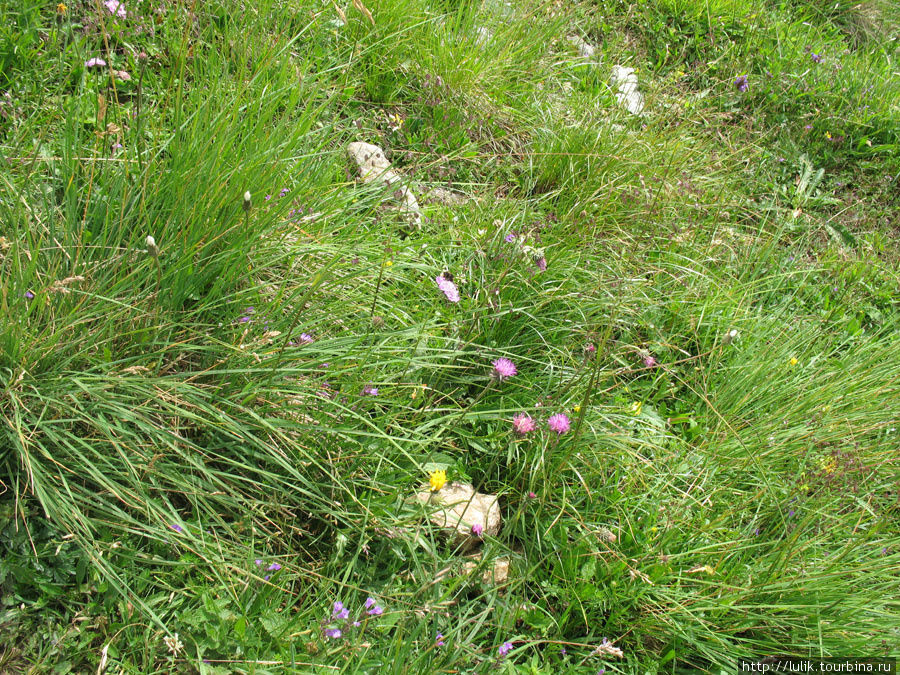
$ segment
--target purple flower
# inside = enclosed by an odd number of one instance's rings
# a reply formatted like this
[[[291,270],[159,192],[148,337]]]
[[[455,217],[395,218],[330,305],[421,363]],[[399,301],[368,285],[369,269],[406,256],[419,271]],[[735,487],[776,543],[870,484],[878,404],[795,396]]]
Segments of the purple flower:
[[[795,514],[795,512],[792,508],[790,511],[789,509],[788,518],[789,518],[793,517]]]
[[[246,323],[251,321],[251,317],[249,316],[243,316],[238,319],[239,324],[240,323]]]
[[[481,537],[485,528],[479,523],[472,524],[471,532],[477,537]]]
[[[511,243],[515,241],[516,237],[515,233],[510,233],[505,236],[505,240],[507,243]]]
[[[100,67],[105,67],[107,64],[105,60],[101,58],[97,57],[92,58],[85,61],[85,68]]]
[[[271,200],[272,196],[271,194],[267,194],[265,197],[265,201],[267,201]]]
[[[120,18],[125,19],[127,16],[127,14],[123,3],[118,0],[105,0],[104,5],[109,12],[114,15]]]
[[[822,58],[822,56],[820,55],[815,53],[811,53],[810,58],[816,63],[817,63],[821,62]]]
[[[808,124],[804,126],[804,129],[808,131],[811,130],[812,130],[813,126],[810,124]]]
[[[361,626],[361,622],[357,620],[355,621],[353,621],[352,624],[355,627],[359,627]]]
[[[349,616],[349,610],[344,607],[340,600],[333,603],[333,608],[332,619],[347,619]]]
[[[33,293],[29,290],[28,290],[24,293],[24,297],[29,300],[34,298],[35,297]]]
[[[502,357],[492,362],[494,369],[494,374],[502,380],[505,377],[511,377],[517,374],[517,370],[516,367],[512,361]]]
[[[570,421],[567,415],[562,413],[558,413],[551,416],[548,420],[548,425],[550,429],[560,435],[564,434],[570,430]]]
[[[263,562],[261,559],[257,559],[253,562],[255,562],[256,566],[260,566],[264,563]]]
[[[535,262],[537,266],[540,271],[546,271],[547,267],[547,262],[544,256],[538,257]]]
[[[363,395],[378,396],[378,388],[371,385],[366,385],[362,391]]]
[[[264,580],[267,581],[269,580],[271,575],[268,575],[268,574],[264,576]]]
[[[758,528],[755,528],[754,533],[755,536],[760,534],[760,528],[756,527]]]
[[[741,75],[734,80],[734,84],[738,91],[742,92],[746,92],[749,88],[748,77],[747,75]]]
[[[584,350],[587,354],[592,355],[596,352],[596,348],[594,344],[592,343],[587,343],[584,348]]]
[[[440,647],[444,646],[445,642],[444,641],[444,637],[442,633],[437,633],[435,641],[435,645],[436,647]]]
[[[438,287],[445,295],[448,300],[453,303],[458,303],[460,300],[459,292],[454,282],[445,278],[443,274],[436,276],[435,281]]]
[[[280,197],[284,197],[289,191],[289,189],[288,188],[284,188],[280,191],[279,195]]]
[[[326,637],[333,639],[339,639],[342,635],[342,631],[338,628],[327,628],[324,632]]]
[[[514,431],[520,435],[524,435],[535,430],[536,425],[533,419],[527,413],[520,413],[515,415],[512,421]]]
[[[502,644],[498,649],[498,655],[501,657],[505,657],[513,648],[513,644],[508,641]]]
[[[281,569],[282,569],[282,567],[279,563],[275,562],[276,563],[273,563],[269,566],[267,568],[268,571],[277,571]]]
[[[383,614],[383,608],[376,604],[376,600],[370,596],[364,603],[368,615],[377,616]]]
[[[170,525],[170,528],[178,533],[182,533],[183,529],[180,525],[176,524],[172,524],[174,525]]]
[[[304,344],[308,344],[314,342],[313,338],[310,334],[306,333],[302,333],[299,337],[300,342]]]
[[[651,368],[657,365],[656,359],[652,355],[648,355],[643,358],[644,365],[648,368]]]

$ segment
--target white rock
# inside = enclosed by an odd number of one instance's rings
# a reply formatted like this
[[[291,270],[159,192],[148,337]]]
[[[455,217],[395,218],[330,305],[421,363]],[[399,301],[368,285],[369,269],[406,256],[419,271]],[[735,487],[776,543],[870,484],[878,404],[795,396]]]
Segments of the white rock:
[[[633,114],[638,115],[642,113],[644,106],[644,100],[643,96],[638,89],[638,81],[634,69],[617,65],[612,68],[613,75],[612,80],[614,85],[618,86],[617,101]]]
[[[422,198],[425,203],[438,203],[448,205],[459,205],[464,203],[469,200],[466,194],[440,187],[435,187],[426,191]]]
[[[510,559],[502,557],[494,559],[482,575],[482,582],[486,584],[504,584],[508,580]],[[481,562],[481,554],[476,554],[468,557],[471,558],[463,564],[462,570],[464,574],[469,575],[476,571]]]
[[[347,147],[348,154],[354,159],[359,169],[362,180],[366,183],[376,181],[382,181],[385,186],[396,186],[395,190],[392,190],[392,197],[401,203],[401,207],[416,227],[421,227],[422,215],[417,199],[411,190],[402,184],[402,178],[393,170],[382,149],[378,146],[363,142],[351,142]]]
[[[453,530],[453,546],[462,545],[463,549],[471,548],[485,536],[494,536],[499,533],[501,521],[499,504],[497,496],[476,492],[470,484],[450,482],[437,491],[426,490],[416,494],[415,498],[419,501],[435,508],[429,517],[436,527]],[[482,533],[479,537],[471,531],[474,525],[479,525]]]
[[[581,57],[585,59],[592,59],[595,55],[596,51],[594,47],[582,39],[580,36],[574,34],[567,36],[566,40],[577,48]]]

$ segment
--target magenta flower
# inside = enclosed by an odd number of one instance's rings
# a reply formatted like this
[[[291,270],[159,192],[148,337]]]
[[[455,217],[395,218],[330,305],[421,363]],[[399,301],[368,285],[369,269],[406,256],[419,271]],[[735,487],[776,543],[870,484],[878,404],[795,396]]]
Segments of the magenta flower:
[[[367,614],[375,616],[382,615],[383,613],[383,608],[376,604],[376,600],[370,596],[364,603],[367,613]]]
[[[501,657],[505,657],[513,648],[513,644],[508,641],[502,644],[498,649],[498,655]]]
[[[100,67],[105,67],[107,64],[105,60],[101,58],[97,57],[92,58],[85,61],[85,68]]]
[[[531,491],[528,493],[528,497],[531,499],[535,499],[537,496],[535,492]]]
[[[342,635],[342,631],[338,628],[327,628],[324,632],[326,637],[333,639],[339,639]]]
[[[512,361],[502,357],[492,362],[494,369],[494,373],[498,378],[511,377],[517,374],[517,370],[516,367]]]
[[[481,537],[485,528],[479,523],[472,524],[471,532],[477,537]]]
[[[128,16],[123,3],[118,0],[105,0],[104,5],[110,13],[122,19]]]
[[[546,271],[547,267],[547,262],[544,256],[538,257],[535,262],[537,266],[540,271]]]
[[[366,385],[362,391],[363,395],[378,396],[378,388],[371,385]]]
[[[548,425],[550,429],[560,435],[564,434],[570,430],[570,421],[567,415],[562,413],[558,413],[551,416],[548,420]]]
[[[515,415],[512,421],[514,431],[519,434],[524,435],[535,430],[536,425],[533,419],[527,413],[520,413]]]
[[[343,606],[343,605],[340,601],[336,601],[333,605],[333,609],[332,616],[333,619],[349,619],[349,610]]]
[[[647,368],[651,368],[657,365],[657,361],[653,356],[649,354],[643,358],[643,363]]]
[[[443,274],[436,276],[435,281],[438,287],[444,294],[448,300],[453,303],[458,303],[460,300],[459,292],[454,282],[445,278]]]
[[[596,348],[594,344],[592,343],[587,343],[584,348],[584,351],[590,355],[592,355],[596,352]]]
[[[254,563],[255,561],[256,566],[261,566],[263,562],[261,559],[255,559]]]
[[[435,646],[437,647],[441,647],[445,645],[443,633],[437,633],[435,641]]]

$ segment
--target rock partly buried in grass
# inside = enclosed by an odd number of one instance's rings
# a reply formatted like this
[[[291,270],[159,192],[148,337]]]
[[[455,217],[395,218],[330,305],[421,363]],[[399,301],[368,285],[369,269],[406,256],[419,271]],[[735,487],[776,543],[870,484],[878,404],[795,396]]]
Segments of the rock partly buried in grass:
[[[485,536],[494,536],[499,532],[501,521],[499,504],[497,496],[476,492],[470,484],[452,482],[444,485],[440,490],[419,492],[414,496],[417,500],[433,508],[430,518],[437,527],[451,531],[452,545],[467,550],[475,546]]]
[[[347,147],[347,151],[357,164],[362,180],[366,183],[380,181],[389,191],[392,198],[401,203],[401,208],[412,224],[419,228],[422,222],[422,214],[417,199],[411,190],[402,183],[402,177],[393,170],[382,149],[378,146],[363,142],[350,142]]]
[[[577,48],[580,56],[584,59],[594,59],[596,49],[590,44],[577,35],[573,34],[566,37],[567,41]]]
[[[630,112],[635,115],[640,115],[644,107],[644,100],[643,96],[638,89],[638,81],[634,69],[617,65],[612,68],[612,83],[618,87],[618,92],[616,95],[618,102]]]
[[[439,187],[435,187],[426,191],[423,196],[423,202],[427,203],[435,203],[447,205],[460,205],[465,203],[469,199],[465,194],[444,188]]]
[[[500,585],[506,583],[509,575],[509,571],[510,559],[503,557],[493,560],[484,570],[482,574],[482,582],[486,584],[491,584]],[[462,571],[465,575],[470,575],[478,569],[481,564],[481,553],[468,556],[469,559],[463,564]]]

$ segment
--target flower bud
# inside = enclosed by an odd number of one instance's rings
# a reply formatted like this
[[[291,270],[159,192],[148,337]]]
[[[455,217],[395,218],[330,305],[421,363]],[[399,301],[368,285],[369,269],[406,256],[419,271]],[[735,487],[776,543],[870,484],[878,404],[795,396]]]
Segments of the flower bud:
[[[153,236],[148,235],[145,240],[145,243],[147,247],[147,252],[152,258],[157,258],[159,254],[159,250],[157,245]]]
[[[251,195],[249,191],[245,191],[243,198],[243,208],[245,212],[249,212],[252,206],[251,201]]]

